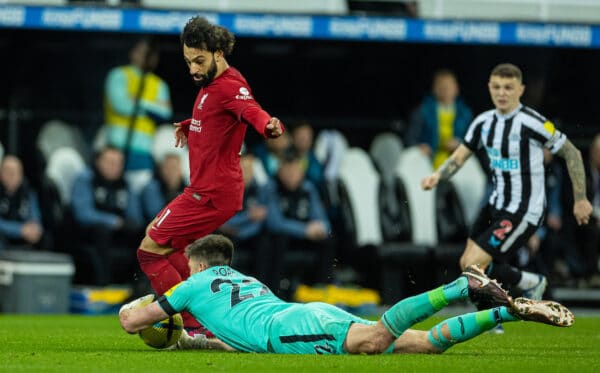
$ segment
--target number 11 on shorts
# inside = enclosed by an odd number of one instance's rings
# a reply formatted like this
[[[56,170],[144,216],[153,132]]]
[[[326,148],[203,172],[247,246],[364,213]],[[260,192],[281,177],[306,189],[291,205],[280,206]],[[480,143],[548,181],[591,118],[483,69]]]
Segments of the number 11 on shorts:
[[[159,227],[161,224],[167,217],[171,212],[171,210],[170,209],[166,209],[162,215],[156,223],[156,227]]]

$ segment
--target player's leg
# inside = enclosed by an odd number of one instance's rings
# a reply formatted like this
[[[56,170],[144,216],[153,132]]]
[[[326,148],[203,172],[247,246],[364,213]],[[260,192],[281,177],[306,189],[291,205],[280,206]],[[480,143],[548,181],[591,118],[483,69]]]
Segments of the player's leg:
[[[429,342],[440,352],[442,352],[454,345],[473,338],[491,329],[504,322],[521,320],[519,318],[510,313],[507,307],[503,306],[491,309],[474,312],[454,317],[443,321],[429,330],[428,337]]]
[[[406,331],[414,324],[424,320],[452,302],[465,299],[469,297],[473,299],[482,299],[490,303],[508,305],[512,304],[512,299],[508,295],[496,282],[490,279],[476,266],[468,267],[460,277],[451,283],[421,294],[407,298],[397,303],[384,313],[380,321],[374,325],[352,325],[348,333],[345,344],[346,351],[350,353],[412,352],[437,352],[426,339],[423,334],[412,331],[405,335]]]
[[[509,305],[513,301],[497,282],[488,278],[477,266],[469,266],[456,280],[451,283],[421,294],[407,298],[397,303],[384,313],[381,320],[384,326],[397,338],[412,325],[429,317],[452,302],[465,299],[469,297],[473,300],[481,300],[494,305]]]
[[[188,259],[185,255],[185,249],[186,245],[185,244],[184,249],[177,250],[167,257],[171,264],[178,272],[183,279],[189,277],[190,273],[189,265],[188,263]]]
[[[533,290],[543,293],[547,281],[543,276],[529,272],[520,270],[508,264],[507,260],[514,254],[515,250],[523,245],[536,230],[536,226],[525,221],[521,215],[516,215],[503,212],[492,212],[492,208],[488,206],[481,212],[473,226],[464,252],[460,259],[460,266],[464,269],[471,265],[476,264],[485,269],[487,274],[502,283],[505,288],[509,290],[517,288],[524,291],[529,290],[528,296],[535,295],[536,299],[541,299],[541,294],[536,294]],[[490,308],[485,304],[482,309]]]
[[[173,261],[170,260],[173,255],[177,256],[177,252],[173,248],[158,244],[147,234],[143,240],[137,252],[138,261],[142,270],[147,276],[150,282],[151,286],[158,295],[162,295],[171,288],[185,279],[180,270],[175,266]],[[202,325],[195,320],[192,315],[187,312],[181,312],[186,330],[191,330],[202,329]],[[186,275],[189,276],[189,268]],[[175,264],[180,264],[176,260]]]
[[[164,208],[147,228],[146,235],[138,251],[138,258],[140,266],[149,279],[154,290],[160,295],[189,276],[189,269],[183,259],[182,252],[185,247],[185,242],[191,241],[191,237],[199,238],[211,233],[215,230],[233,215],[236,211],[223,211],[215,209],[208,199],[197,199],[193,196],[183,193],[172,201]],[[182,313],[186,330],[201,329],[201,325],[190,315],[186,313]]]
[[[497,262],[493,261],[487,269],[486,273],[490,276],[494,276],[497,278],[512,278],[511,283],[517,283],[512,287],[526,297],[537,300],[541,300],[547,285],[547,280],[545,276],[541,274],[522,270],[515,267],[505,262]]]
[[[457,316],[446,320],[431,328],[428,334],[428,341],[440,352],[444,351],[458,343],[465,342],[502,323],[516,321],[532,321],[560,327],[568,327],[574,323],[574,316],[567,308],[556,302],[550,301],[540,301],[523,298],[517,298],[509,307],[503,306]]]
[[[475,241],[468,237],[464,251],[460,258],[459,262],[461,270],[464,270],[471,265],[478,265],[481,269],[486,269],[489,264],[493,261],[493,257],[481,248]]]
[[[158,295],[162,295],[175,284],[179,283],[182,279],[179,273],[168,260],[168,255],[175,251],[167,245],[161,245],[156,242],[146,233],[146,235],[138,248],[137,255],[140,266],[143,272],[147,275],[152,287]],[[148,226],[148,231],[154,222]]]

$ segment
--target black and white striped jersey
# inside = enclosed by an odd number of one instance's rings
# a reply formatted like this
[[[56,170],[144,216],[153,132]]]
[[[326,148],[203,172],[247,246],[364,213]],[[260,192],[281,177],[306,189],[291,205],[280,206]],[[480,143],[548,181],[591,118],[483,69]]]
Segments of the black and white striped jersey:
[[[489,199],[489,204],[500,210],[523,215],[525,220],[536,225],[540,222],[545,208],[545,191],[543,153],[543,147],[548,148],[552,153],[556,153],[567,140],[565,135],[556,129],[552,123],[531,108],[521,105],[514,111],[506,115],[502,115],[495,110],[489,110],[479,115],[470,125],[464,139],[465,145],[473,152],[483,146],[490,160],[489,165],[492,174],[494,190]]]

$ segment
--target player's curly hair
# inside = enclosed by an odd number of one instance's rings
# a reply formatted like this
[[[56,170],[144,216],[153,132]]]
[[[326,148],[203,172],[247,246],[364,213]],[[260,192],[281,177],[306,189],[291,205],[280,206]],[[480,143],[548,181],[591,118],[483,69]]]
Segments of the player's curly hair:
[[[211,234],[195,241],[186,247],[185,252],[187,257],[190,258],[207,263],[210,266],[230,265],[232,260],[234,246],[231,240],[223,235],[215,234]]]
[[[211,52],[222,51],[226,56],[232,53],[235,42],[235,36],[230,31],[223,27],[211,24],[206,18],[199,16],[195,16],[188,21],[183,30],[181,36],[181,44],[188,47],[206,50]]]

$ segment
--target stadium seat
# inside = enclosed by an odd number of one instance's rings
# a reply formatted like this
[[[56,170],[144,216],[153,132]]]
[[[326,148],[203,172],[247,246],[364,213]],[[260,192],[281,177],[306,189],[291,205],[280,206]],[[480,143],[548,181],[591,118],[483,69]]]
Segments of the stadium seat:
[[[412,238],[412,225],[410,212],[410,208],[404,184],[399,178],[396,177],[388,183],[381,181],[378,195],[379,203],[380,217],[383,239],[386,242],[411,242]]]
[[[267,184],[269,180],[269,178],[260,159],[256,158],[254,162],[253,163],[253,167],[254,179],[256,180],[257,184],[262,186]]]
[[[88,159],[88,147],[81,132],[78,128],[59,120],[51,120],[42,125],[41,129],[37,137],[36,146],[42,155],[43,159],[48,160],[53,152],[57,149],[64,147],[69,147],[77,151],[84,160]]]
[[[325,188],[325,193],[324,197],[327,205],[335,209],[340,204],[339,187],[338,183],[339,171],[343,157],[348,149],[348,142],[342,133],[336,130],[321,130],[317,136],[314,145],[314,152],[317,159],[323,166],[324,170]]]
[[[395,134],[390,132],[386,132],[377,135],[372,141],[369,149],[369,153],[376,165],[383,179],[392,179],[401,153],[403,149],[403,144],[400,138]]]
[[[486,176],[480,165],[476,157],[472,155],[461,168],[450,180],[454,187],[458,196],[464,215],[466,225],[471,226],[480,210],[481,202],[485,194],[486,180]]]
[[[439,182],[435,190],[436,216],[438,239],[438,243],[443,244],[460,243],[462,247],[467,237],[467,228],[462,207],[456,189],[451,182]]]
[[[97,131],[93,141],[92,144],[92,148],[95,153],[99,151],[101,149],[105,147],[106,143],[106,127],[104,126],[100,126]]]
[[[378,195],[380,178],[375,169],[368,155],[364,150],[357,148],[349,148],[343,157],[340,165],[339,174],[340,182],[347,194],[348,202],[352,212],[353,224],[355,231],[355,239],[357,247],[368,245],[378,245],[382,243],[382,237],[379,216],[377,195]]]
[[[406,192],[404,186],[395,173],[396,167],[399,160],[403,147],[402,143],[399,137],[393,133],[388,132],[377,135],[371,144],[369,152],[381,177],[381,182],[378,195],[383,238],[387,242],[411,241],[409,207],[406,201]]]
[[[429,247],[435,247],[438,242],[437,235],[435,209],[435,196],[433,192],[421,190],[421,180],[433,172],[430,159],[426,156],[416,147],[410,147],[402,152],[396,168],[396,174],[404,183],[409,204],[412,224],[412,243],[418,245]]]
[[[332,181],[337,179],[342,160],[349,147],[348,142],[342,133],[336,130],[321,130],[317,136],[314,145],[314,150],[316,158],[324,166],[324,173],[326,181]]]
[[[403,150],[401,141],[393,134],[382,134],[375,138],[371,145],[370,152],[383,177],[379,193],[379,205],[381,226],[384,242],[378,249],[378,254],[381,264],[381,293],[384,304],[391,304],[404,297],[417,291],[414,284],[415,276],[423,271],[416,267],[430,265],[432,251],[428,242],[415,241],[414,230],[415,220],[413,209],[421,209],[420,204],[412,205],[408,194],[411,187],[407,184],[407,180],[420,184],[420,177],[408,177],[413,169],[404,169],[402,176],[398,171],[400,167],[407,168],[399,163],[403,161]]]
[[[53,182],[57,189],[62,202],[65,206],[69,206],[71,199],[71,189],[74,181],[78,174],[84,170],[86,166],[84,161],[80,154],[75,149],[68,147],[63,147],[55,150],[50,156],[45,171],[46,176]]]

